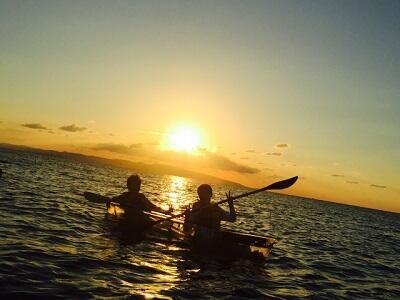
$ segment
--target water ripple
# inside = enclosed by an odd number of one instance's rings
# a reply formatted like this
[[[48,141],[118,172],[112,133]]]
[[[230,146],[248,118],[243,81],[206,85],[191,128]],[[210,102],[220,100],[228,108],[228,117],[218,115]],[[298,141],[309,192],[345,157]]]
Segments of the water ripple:
[[[269,193],[261,194],[237,203],[238,221],[226,227],[259,234],[275,235],[277,243],[268,259],[261,264],[244,260],[224,261],[210,257],[199,257],[178,245],[168,244],[154,240],[146,240],[136,245],[127,245],[119,239],[105,219],[103,205],[92,205],[83,199],[82,192],[88,190],[112,196],[122,193],[129,170],[76,162],[51,156],[0,150],[0,166],[3,170],[3,176],[0,180],[0,294],[10,298],[47,298],[60,299],[104,297],[142,299],[153,297],[157,299],[291,299],[306,298],[329,299],[399,299],[400,273],[400,216],[395,214]],[[143,191],[155,203],[171,205],[179,212],[182,207],[194,201],[198,181],[174,176],[143,174]],[[228,189],[235,195],[247,190],[232,186],[215,185],[215,198],[221,198]]]

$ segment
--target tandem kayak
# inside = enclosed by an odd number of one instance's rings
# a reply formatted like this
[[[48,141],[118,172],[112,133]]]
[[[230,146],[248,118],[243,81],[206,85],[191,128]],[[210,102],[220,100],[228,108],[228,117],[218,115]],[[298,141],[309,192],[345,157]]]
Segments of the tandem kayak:
[[[217,231],[205,231],[197,228],[188,231],[185,227],[183,219],[173,219],[159,223],[146,233],[152,235],[156,234],[158,237],[162,237],[170,242],[175,241],[197,253],[215,255],[223,257],[236,258],[248,258],[255,259],[266,258],[271,251],[275,241],[273,238],[224,229]],[[141,230],[137,227],[139,223],[143,222],[143,229],[148,224],[170,217],[169,215],[154,211],[146,212],[148,211],[141,212],[138,216],[139,221],[125,219],[125,211],[116,203],[110,202],[107,207],[107,219],[120,225],[125,232],[128,231],[128,234],[134,235]],[[136,232],[135,227],[138,229]]]
[[[238,257],[253,258],[264,258],[268,256],[271,251],[275,241],[272,237],[262,236],[230,230],[224,229],[216,231],[202,230],[202,228],[196,228],[189,230],[186,228],[183,217],[157,222],[172,217],[169,215],[154,211],[145,211],[132,215],[126,216],[125,211],[116,203],[112,202],[111,198],[94,193],[86,192],[82,195],[90,202],[107,204],[106,218],[113,224],[114,224],[125,241],[134,242],[144,239],[150,236],[165,240],[169,242],[177,241],[181,245],[201,254],[210,254],[225,257],[229,257],[234,258]],[[148,226],[154,224],[154,222],[158,223],[154,226]]]

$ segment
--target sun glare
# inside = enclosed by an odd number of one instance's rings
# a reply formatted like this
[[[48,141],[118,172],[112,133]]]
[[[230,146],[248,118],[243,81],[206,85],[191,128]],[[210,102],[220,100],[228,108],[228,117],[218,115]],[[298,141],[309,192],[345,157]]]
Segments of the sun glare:
[[[178,127],[173,130],[169,135],[169,148],[176,151],[181,151],[193,153],[200,145],[201,140],[200,135],[196,129],[189,127]]]

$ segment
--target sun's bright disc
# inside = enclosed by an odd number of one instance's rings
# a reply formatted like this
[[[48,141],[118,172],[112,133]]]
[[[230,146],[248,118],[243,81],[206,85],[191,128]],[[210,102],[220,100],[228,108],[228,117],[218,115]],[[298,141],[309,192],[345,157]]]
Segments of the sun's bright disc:
[[[200,136],[198,132],[194,128],[188,127],[178,127],[171,132],[169,136],[169,146],[172,150],[188,152],[193,152],[199,147],[200,143]]]

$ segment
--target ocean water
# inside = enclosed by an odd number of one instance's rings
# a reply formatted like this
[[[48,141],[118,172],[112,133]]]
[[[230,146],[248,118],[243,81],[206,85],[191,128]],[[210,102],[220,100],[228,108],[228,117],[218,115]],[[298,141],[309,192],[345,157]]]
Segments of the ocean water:
[[[124,191],[125,179],[134,171],[73,161],[52,156],[0,149],[0,168],[4,171],[0,183],[0,296],[4,299],[39,298],[82,299],[103,297],[129,299],[289,299],[400,299],[400,215],[396,214],[270,193],[256,195],[237,203],[238,222],[226,226],[242,231],[275,237],[277,241],[270,256],[263,263],[244,260],[222,261],[212,257],[197,257],[176,245],[147,240],[135,245],[123,245],[107,226],[104,205],[89,203],[81,196],[85,190],[108,195],[116,195]],[[142,189],[149,199],[161,205],[172,205],[176,210],[196,200],[195,190],[200,181],[175,176],[142,174]],[[220,199],[228,189],[234,195],[247,189],[224,185],[214,185],[215,198]]]

